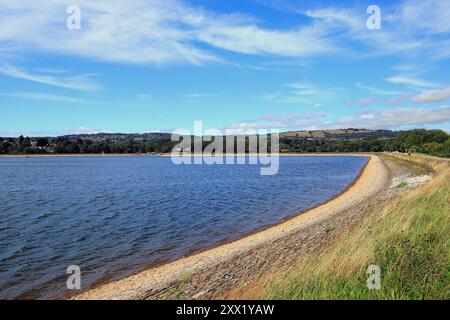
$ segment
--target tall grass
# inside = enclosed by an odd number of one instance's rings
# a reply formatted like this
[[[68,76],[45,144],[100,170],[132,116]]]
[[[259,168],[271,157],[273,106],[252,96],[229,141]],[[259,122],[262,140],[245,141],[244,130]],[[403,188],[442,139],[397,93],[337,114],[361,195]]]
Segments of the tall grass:
[[[410,157],[417,163],[426,165],[434,170],[435,176],[430,182],[402,195],[375,209],[357,224],[335,239],[318,253],[306,257],[296,264],[283,271],[266,277],[240,291],[239,297],[269,299],[449,299],[450,269],[450,228],[449,224],[450,208],[450,162],[429,157]],[[381,269],[381,288],[369,290],[366,284],[368,276],[366,272],[369,265],[378,265]]]

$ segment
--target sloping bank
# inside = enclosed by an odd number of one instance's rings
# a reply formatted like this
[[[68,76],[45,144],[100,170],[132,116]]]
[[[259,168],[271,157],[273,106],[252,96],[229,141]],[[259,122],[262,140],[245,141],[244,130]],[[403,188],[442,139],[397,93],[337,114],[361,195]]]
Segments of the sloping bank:
[[[307,253],[314,251],[347,226],[359,220],[365,209],[374,205],[390,181],[390,171],[383,160],[379,156],[371,155],[367,165],[355,183],[339,196],[325,203],[282,223],[246,237],[158,267],[154,267],[123,279],[96,287],[73,297],[77,299],[141,299],[188,298],[201,299],[217,297],[225,294],[234,288],[251,283],[272,271],[292,264]]]
[[[323,249],[308,256],[289,267],[256,280],[227,293],[228,297],[237,298],[282,299],[450,299],[450,161],[426,156],[409,156],[394,154],[396,162],[410,160],[417,164],[431,167],[433,171],[432,180],[398,196],[373,209],[369,210],[369,214],[354,226],[331,241]],[[380,288],[369,290],[366,284],[368,276],[367,271],[368,265],[378,265],[381,271]],[[404,187],[406,183],[399,183],[398,188]]]

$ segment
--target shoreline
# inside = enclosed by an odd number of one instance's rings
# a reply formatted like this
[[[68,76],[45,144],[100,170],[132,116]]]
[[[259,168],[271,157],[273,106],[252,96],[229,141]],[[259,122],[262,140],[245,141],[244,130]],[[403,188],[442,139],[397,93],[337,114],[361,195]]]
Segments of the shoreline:
[[[301,212],[297,212],[290,217],[266,227],[256,230],[237,239],[221,243],[198,252],[192,253],[173,261],[151,266],[141,271],[127,277],[107,283],[101,283],[76,295],[69,297],[69,299],[137,299],[160,298],[162,294],[170,288],[175,286],[187,273],[198,274],[208,274],[208,270],[216,270],[219,263],[227,263],[240,256],[252,255],[252,251],[259,247],[278,240],[291,234],[312,227],[316,224],[326,223],[327,218],[332,217],[343,210],[349,209],[357,204],[373,196],[385,186],[387,178],[387,171],[379,157],[372,154],[362,153],[358,154],[346,153],[333,154],[328,153],[325,155],[365,156],[369,157],[368,161],[349,185],[338,194],[324,202]],[[290,156],[299,156],[303,155],[312,156],[320,154],[313,153],[311,154],[286,154]],[[199,292],[191,296],[196,298]]]
[[[106,154],[97,153],[95,154],[0,154],[0,158],[32,158],[55,157],[169,157],[172,155],[167,153],[163,154],[157,153],[153,154],[149,153],[112,153]],[[319,152],[316,153],[310,152],[306,153],[285,153],[271,154],[267,153],[251,154],[248,153],[244,154],[236,154],[228,155],[224,154],[219,156],[226,157],[233,157],[266,156],[278,156],[282,157],[289,156],[369,156],[373,154],[368,152]],[[198,157],[204,155],[195,154],[187,155],[182,157]],[[204,156],[207,157],[215,157],[215,155],[210,156]]]
[[[129,153],[119,154],[121,153],[100,154],[102,153],[90,154],[54,154],[48,153],[50,154],[2,154],[1,153],[0,158],[33,158],[56,157],[109,157],[122,157],[145,156],[161,156],[161,154],[155,154]]]

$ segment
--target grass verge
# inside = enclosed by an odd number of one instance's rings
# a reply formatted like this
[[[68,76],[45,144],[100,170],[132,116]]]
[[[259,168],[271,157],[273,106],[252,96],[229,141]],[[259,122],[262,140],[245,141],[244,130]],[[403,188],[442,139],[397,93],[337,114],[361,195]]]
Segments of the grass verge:
[[[412,161],[410,156],[407,157],[407,159],[405,155],[400,156],[390,155],[385,153],[381,155],[384,159],[390,160],[397,164],[398,165],[407,167],[412,172],[417,175],[422,175],[430,173],[432,169],[429,165],[424,163],[418,162],[417,159],[421,159],[414,156],[414,158],[416,161]]]

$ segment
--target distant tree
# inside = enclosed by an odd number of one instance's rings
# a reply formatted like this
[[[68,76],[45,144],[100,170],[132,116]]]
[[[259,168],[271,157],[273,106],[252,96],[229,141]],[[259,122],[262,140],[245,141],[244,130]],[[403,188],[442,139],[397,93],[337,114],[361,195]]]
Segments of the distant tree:
[[[12,148],[12,144],[8,142],[1,142],[0,145],[0,153],[3,154],[7,154],[9,153],[11,148]]]
[[[31,146],[31,141],[30,137],[27,136],[24,140],[23,143],[23,145],[28,147]]]
[[[47,138],[39,138],[38,140],[37,138],[36,145],[38,147],[46,147],[49,143]]]
[[[448,139],[448,134],[446,133],[442,130],[433,130],[432,135],[432,140],[431,142],[443,143],[444,142]]]
[[[425,153],[434,154],[438,154],[443,149],[443,145],[439,143],[435,142],[427,142],[429,143],[425,143],[422,147],[421,145],[421,149],[423,149]]]

